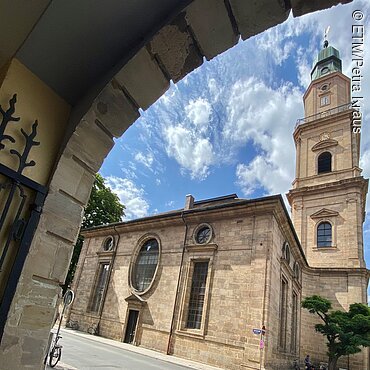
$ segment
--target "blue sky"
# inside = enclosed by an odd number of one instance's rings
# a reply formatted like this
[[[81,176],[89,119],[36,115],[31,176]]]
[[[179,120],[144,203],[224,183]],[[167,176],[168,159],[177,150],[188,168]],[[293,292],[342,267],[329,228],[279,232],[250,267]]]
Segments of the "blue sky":
[[[364,24],[366,31],[370,32],[370,6],[367,1],[356,0],[351,3],[294,19],[290,16],[286,22],[246,41],[241,41],[233,48],[203,65],[178,83],[174,85],[149,109],[141,112],[141,116],[116,143],[99,172],[107,179],[108,184],[126,206],[126,220],[184,207],[185,194],[191,194],[198,200],[234,193],[241,197],[251,198],[287,192],[294,178],[295,162],[295,150],[292,135],[296,120],[304,116],[302,97],[310,81],[310,73],[314,59],[322,46],[324,30],[330,24],[329,42],[340,51],[344,73],[350,77],[353,64],[351,60],[352,24]],[[364,97],[361,166],[367,179],[370,175],[370,130],[369,126],[370,110],[370,37],[364,41],[365,57],[362,85]],[[364,231],[367,265],[370,266],[370,219],[367,215]],[[356,23],[352,18],[352,10],[361,10],[365,15],[364,20]],[[368,214],[370,209],[368,199],[367,206]]]

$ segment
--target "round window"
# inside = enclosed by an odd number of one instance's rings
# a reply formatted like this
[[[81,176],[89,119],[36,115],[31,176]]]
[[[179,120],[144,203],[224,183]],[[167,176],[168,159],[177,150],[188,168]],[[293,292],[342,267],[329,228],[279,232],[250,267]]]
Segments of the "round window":
[[[328,84],[325,84],[321,86],[321,90],[324,91],[328,90],[329,86]]]
[[[209,242],[210,239],[212,234],[211,229],[208,225],[203,225],[205,226],[202,226],[197,230],[195,238],[197,244],[204,244],[208,242]]]
[[[103,250],[106,251],[111,251],[113,249],[114,245],[114,238],[111,236],[110,236],[106,238],[103,243]]]
[[[158,243],[156,239],[148,239],[142,246],[137,256],[132,270],[132,274],[131,278],[132,286],[137,292],[143,292],[149,289],[154,277],[157,268],[159,256],[159,247]]]

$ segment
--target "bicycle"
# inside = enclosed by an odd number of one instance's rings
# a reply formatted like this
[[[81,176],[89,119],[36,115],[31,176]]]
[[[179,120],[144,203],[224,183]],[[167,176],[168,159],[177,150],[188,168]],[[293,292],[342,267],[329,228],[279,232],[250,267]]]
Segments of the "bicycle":
[[[88,333],[92,335],[97,335],[98,333],[98,324],[92,324],[87,330]]]
[[[300,370],[299,361],[299,359],[294,359],[292,366],[292,369],[296,370]]]
[[[62,347],[64,347],[58,343],[59,339],[63,338],[59,335],[56,335],[52,348],[49,354],[49,363],[50,367],[54,368],[57,364],[61,358]]]
[[[69,328],[73,329],[74,330],[78,330],[79,328],[79,326],[78,321],[73,320],[69,320],[66,324],[66,327]]]

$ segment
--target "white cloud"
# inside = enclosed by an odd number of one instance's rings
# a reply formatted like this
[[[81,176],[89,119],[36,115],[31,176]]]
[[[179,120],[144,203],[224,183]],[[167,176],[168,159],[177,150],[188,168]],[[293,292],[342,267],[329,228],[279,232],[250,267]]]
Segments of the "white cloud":
[[[218,100],[217,99],[219,95],[220,91],[218,87],[218,82],[213,78],[209,78],[208,81],[207,86],[208,84],[208,88],[210,95],[214,97],[214,100]]]
[[[147,153],[149,154],[145,155],[141,152],[139,152],[135,155],[135,159],[136,161],[141,163],[148,168],[151,169],[151,168],[154,158],[152,153]]]
[[[161,185],[161,181],[158,177],[155,181],[157,186]]]
[[[260,35],[257,44],[258,48],[263,51],[268,52],[274,60],[275,64],[280,65],[290,56],[291,52],[295,47],[295,43],[290,40],[288,41],[285,39],[290,35],[286,32],[282,35],[279,27],[275,27],[266,31]],[[289,31],[289,24],[285,28]],[[283,37],[286,42],[281,42]]]
[[[370,176],[370,148],[365,151],[362,154],[360,158],[360,166],[363,170],[363,172],[362,174],[365,178],[369,178]],[[366,210],[368,216],[370,213],[370,201],[368,198],[366,204]],[[369,217],[366,218],[369,220],[370,223],[370,220]],[[370,228],[370,224],[368,226],[369,230]]]
[[[144,217],[148,215],[149,205],[148,201],[145,198],[145,193],[143,188],[137,187],[133,181],[126,178],[122,178],[114,176],[108,176],[106,180],[107,185],[111,188],[113,192],[117,194],[120,199],[121,203],[125,205],[125,214],[126,214],[125,218],[129,220],[132,219]]]
[[[287,189],[292,179],[290,176],[289,169],[272,162],[267,157],[258,156],[253,159],[253,161],[247,165],[243,164],[238,164],[236,171],[237,181],[241,187],[245,195],[251,195],[256,189],[262,185],[267,191],[270,194],[284,193]]]
[[[201,97],[196,100],[191,100],[185,108],[185,112],[187,116],[191,123],[195,125],[200,131],[205,132],[207,129],[209,124],[212,108],[209,102]]]
[[[175,203],[175,201],[173,200],[166,202],[165,206],[168,207],[173,207]]]
[[[360,161],[360,166],[363,170],[365,176],[368,177],[370,176],[370,149],[368,150],[366,150],[362,155]]]
[[[275,91],[262,82],[253,77],[237,83],[232,87],[227,107],[227,121],[222,134],[230,147],[241,146],[251,143],[259,154],[248,164],[238,164],[236,172],[237,182],[246,196],[252,193],[257,187],[261,186],[269,193],[283,193],[289,189],[291,182],[294,177],[295,150],[292,135],[296,119],[303,115],[301,91],[289,84],[284,85]]]
[[[167,154],[178,162],[184,171],[189,171],[192,179],[204,180],[208,175],[210,166],[214,161],[214,154],[212,145],[208,138],[204,138],[187,128],[179,124],[180,125],[170,125],[164,128],[164,135],[166,142],[166,148]]]

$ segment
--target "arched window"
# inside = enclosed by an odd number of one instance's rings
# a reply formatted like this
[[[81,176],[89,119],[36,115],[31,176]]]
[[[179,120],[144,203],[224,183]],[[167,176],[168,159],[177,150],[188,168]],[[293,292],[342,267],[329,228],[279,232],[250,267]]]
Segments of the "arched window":
[[[328,247],[332,246],[332,225],[328,222],[322,222],[318,225],[317,230],[317,246],[320,247]]]
[[[331,172],[332,170],[331,162],[332,156],[330,152],[324,152],[320,154],[318,158],[318,174],[322,173]]]
[[[290,248],[288,242],[284,242],[282,249],[282,259],[286,261],[288,265],[290,262]]]
[[[155,274],[158,263],[159,253],[159,247],[158,243],[156,239],[148,239],[143,245],[140,249],[139,253],[137,256],[132,272],[132,287],[139,292],[143,292],[149,288],[151,284]]]
[[[300,280],[300,268],[298,262],[295,262],[294,265],[293,274],[294,272],[294,278],[298,280],[299,282]]]

